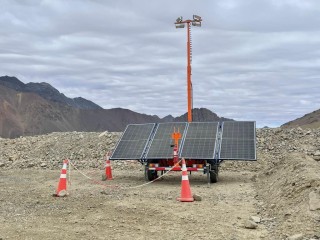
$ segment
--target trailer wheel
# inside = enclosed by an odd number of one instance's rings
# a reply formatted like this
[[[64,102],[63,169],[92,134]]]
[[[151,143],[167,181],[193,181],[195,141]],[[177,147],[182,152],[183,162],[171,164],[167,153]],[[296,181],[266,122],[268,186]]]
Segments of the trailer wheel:
[[[148,170],[147,173],[147,177],[149,181],[152,181],[158,177],[157,171],[153,170]]]
[[[218,166],[214,166],[212,170],[210,172],[210,182],[213,183],[217,183],[218,181],[218,171],[219,173],[218,168]]]

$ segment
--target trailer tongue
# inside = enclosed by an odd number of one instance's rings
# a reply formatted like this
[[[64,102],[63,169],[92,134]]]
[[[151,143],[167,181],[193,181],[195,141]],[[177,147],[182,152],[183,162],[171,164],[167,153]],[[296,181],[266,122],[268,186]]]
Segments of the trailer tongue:
[[[213,183],[218,181],[219,165],[225,160],[256,161],[256,133],[255,122],[245,121],[229,121],[227,122],[181,122],[161,123],[139,124],[131,124],[127,126],[122,136],[118,142],[110,160],[137,160],[145,166],[145,176],[146,180],[153,180],[158,177],[158,173],[162,174],[167,171],[181,171],[181,166],[176,164],[182,158],[186,159],[187,171],[191,172],[193,171],[202,172],[207,175],[208,182]]]

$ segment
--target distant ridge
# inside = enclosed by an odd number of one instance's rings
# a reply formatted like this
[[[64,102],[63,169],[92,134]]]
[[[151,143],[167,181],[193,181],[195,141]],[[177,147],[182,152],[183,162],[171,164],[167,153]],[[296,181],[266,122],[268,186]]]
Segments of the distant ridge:
[[[319,128],[320,126],[320,109],[309,113],[304,115],[304,116],[288,122],[282,125],[281,127],[284,128],[293,128],[297,127],[306,128],[312,128],[310,129]]]
[[[103,109],[100,106],[86,99],[80,97],[71,99],[67,97],[49,84],[44,82],[38,83],[34,83],[32,82],[25,84],[15,77],[4,76],[0,78],[0,85],[7,87],[19,92],[28,92],[35,93],[47,100],[64,104],[77,108],[82,109]]]
[[[232,121],[232,119],[224,118],[225,117],[220,117],[216,114],[209,110],[205,108],[194,108],[192,112],[192,119],[194,122],[219,121]],[[186,122],[187,120],[187,113],[184,114],[176,118],[175,117],[173,121],[178,122]]]
[[[44,82],[40,83],[31,83],[25,84],[16,78],[6,76],[0,78],[0,137],[9,138],[13,138],[21,136],[26,136],[44,134],[52,132],[83,131],[123,131],[128,124],[134,124],[156,122],[161,122],[186,121],[187,114],[177,117],[169,115],[162,119],[155,115],[150,115],[138,113],[128,109],[117,108],[109,109],[104,109],[92,102],[80,97],[71,99],[67,97],[49,84]],[[221,118],[209,110],[204,108],[193,109],[194,121],[211,121],[230,120],[232,119]]]

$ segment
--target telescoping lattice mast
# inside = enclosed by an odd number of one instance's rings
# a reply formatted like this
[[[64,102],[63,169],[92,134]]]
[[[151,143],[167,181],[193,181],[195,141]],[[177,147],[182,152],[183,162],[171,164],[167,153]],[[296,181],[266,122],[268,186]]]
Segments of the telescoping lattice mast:
[[[185,20],[184,22],[182,16],[178,18],[177,19],[175,23],[176,28],[184,28],[186,24],[187,26],[187,92],[188,112],[188,122],[192,122],[192,118],[193,98],[193,93],[191,77],[191,72],[192,52],[191,31],[191,23],[193,27],[194,26],[201,27],[201,23],[202,19],[200,16],[194,15],[193,16],[193,20]]]

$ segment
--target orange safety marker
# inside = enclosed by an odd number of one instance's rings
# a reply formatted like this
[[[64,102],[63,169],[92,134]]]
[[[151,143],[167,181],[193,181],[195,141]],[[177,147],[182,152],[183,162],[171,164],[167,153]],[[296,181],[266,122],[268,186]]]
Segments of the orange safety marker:
[[[176,199],[179,201],[182,202],[193,202],[194,200],[194,198],[192,196],[188,176],[185,159],[183,157],[182,160],[182,174],[181,191],[181,197]]]
[[[109,153],[107,153],[106,157],[106,161],[105,170],[106,180],[113,180],[112,174],[111,163],[109,157],[110,159]]]
[[[179,152],[179,139],[181,139],[181,134],[179,129],[178,129],[177,133],[175,128],[174,126],[174,131],[171,136],[174,141],[173,156],[173,162],[175,166],[179,161],[178,150]]]
[[[63,162],[63,166],[62,168],[59,182],[55,196],[59,197],[63,197],[67,195],[66,191],[67,189],[67,168],[68,160],[64,160]]]

